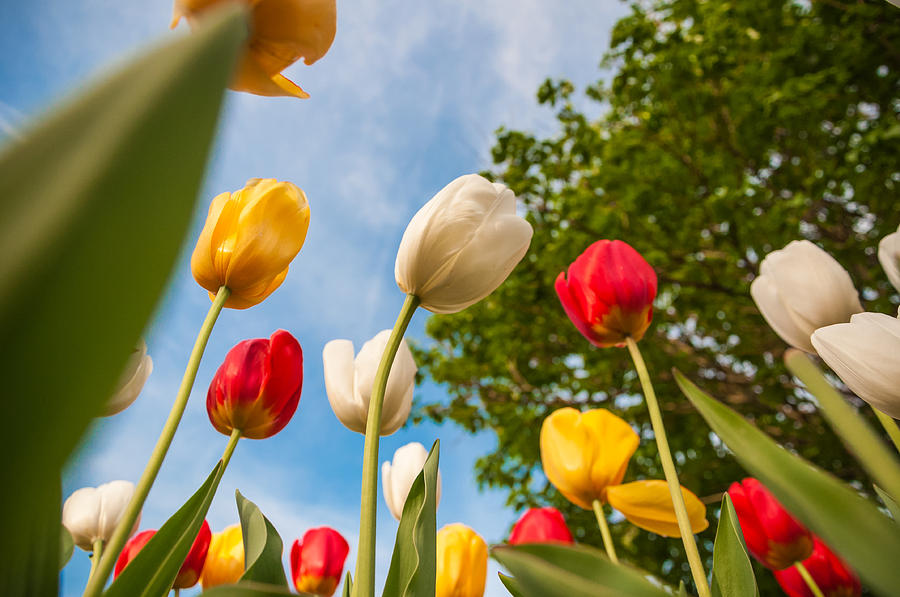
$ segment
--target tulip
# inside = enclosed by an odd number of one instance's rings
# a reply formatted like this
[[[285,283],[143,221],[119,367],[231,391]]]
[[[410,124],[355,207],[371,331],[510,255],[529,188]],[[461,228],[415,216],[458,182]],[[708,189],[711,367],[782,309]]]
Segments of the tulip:
[[[82,488],[72,493],[64,503],[62,513],[62,523],[71,534],[75,545],[86,551],[93,551],[94,543],[98,541],[108,541],[112,535],[134,493],[135,487],[131,482],[119,480],[93,487]],[[137,531],[140,518],[140,513],[129,535]]]
[[[324,376],[327,396],[335,415],[348,429],[365,434],[368,410],[376,373],[392,330],[383,330],[364,344],[354,360],[354,347],[350,340],[334,340],[327,343],[323,350]],[[390,371],[383,401],[380,432],[382,436],[393,434],[406,422],[411,409],[417,368],[411,352],[405,341],[401,341]]]
[[[878,258],[889,280],[896,290],[900,293],[900,226],[897,231],[884,237],[879,243]]]
[[[573,544],[574,540],[566,524],[562,514],[554,507],[531,508],[523,514],[514,526],[509,538],[509,544],[514,545],[525,543],[552,543]]]
[[[728,488],[728,493],[733,503],[747,547],[751,554],[762,563],[773,570],[782,570],[808,558],[813,550],[813,535],[792,517],[763,484],[753,478],[746,478],[740,483],[734,483]]]
[[[561,272],[556,279],[555,288],[566,314],[585,338],[598,347],[623,346],[629,337],[637,341],[642,338],[650,324],[653,312],[652,304],[657,292],[657,278],[655,272],[639,253],[626,243],[618,240],[601,240],[592,244],[571,264],[566,272]]]
[[[332,43],[336,29],[336,0],[245,0],[251,7],[251,34],[231,88],[236,90],[264,96],[289,96],[308,99],[308,93],[279,73],[302,57],[309,66],[325,55]],[[207,9],[222,3],[222,0],[175,0],[171,27],[175,27],[182,17],[186,17],[192,27]]]
[[[817,537],[814,537],[814,548],[812,554],[802,562],[825,597],[858,597],[861,593],[861,585],[859,580],[852,570]],[[788,568],[774,571],[776,579],[782,588],[789,597],[813,597],[813,593],[801,576],[797,568],[793,566]]]
[[[516,214],[516,201],[514,193],[503,185],[473,174],[459,177],[443,188],[414,215],[403,235],[395,264],[395,279],[401,290],[420,299],[420,306],[435,313],[455,313],[481,300],[495,290],[507,277],[528,249],[533,232],[530,224]]]
[[[852,316],[849,323],[835,324],[816,330],[812,336],[812,342],[821,357],[854,393],[877,409],[895,418],[900,417],[900,319],[878,313],[861,313]]]
[[[809,337],[816,329],[833,324],[847,322],[852,315],[863,311],[857,292],[847,271],[830,255],[808,240],[790,242],[784,249],[773,251],[764,258],[760,267],[760,275],[751,283],[751,296],[770,327],[788,344],[809,353],[816,353]]]
[[[302,542],[298,539],[293,543],[290,557],[292,577],[295,588],[300,592],[331,597],[340,582],[346,557],[349,551],[349,545],[342,535],[330,527],[320,527],[308,531],[304,534]]]
[[[415,480],[423,469],[428,453],[424,446],[417,442],[411,442],[397,449],[394,454],[392,462],[383,462],[382,467],[382,473],[384,497],[390,511],[396,520],[400,520],[407,497]],[[439,504],[441,493],[441,476],[438,470],[436,499]]]
[[[542,465],[548,480],[572,503],[588,510],[593,509],[593,502],[608,503],[622,513],[630,522],[644,529],[664,536],[677,537],[679,533],[671,496],[665,482],[658,480],[645,480],[622,484],[629,461],[639,444],[639,437],[625,421],[604,409],[596,409],[582,413],[572,408],[566,407],[555,411],[545,419],[540,432],[540,448]],[[698,533],[708,527],[704,505],[691,491],[681,487],[693,533]]]
[[[484,593],[487,568],[487,546],[484,540],[470,528],[460,523],[445,525],[437,534],[437,564],[435,597],[482,597]]]
[[[310,213],[308,202],[303,190],[288,182],[279,182],[273,179],[250,179],[243,189],[231,193],[225,192],[214,198],[210,206],[207,219],[191,258],[191,267],[194,279],[214,297],[220,287],[226,286],[231,292],[224,306],[239,309],[245,309],[261,302],[280,286],[287,274],[289,265],[304,243],[309,223]]]
[[[173,588],[178,589],[193,587],[198,581],[206,559],[211,538],[211,531],[208,523],[204,520],[187,556],[173,583]],[[155,534],[157,530],[145,530],[131,538],[125,546],[117,559],[114,571],[114,578],[118,576],[127,565],[150,540]]]
[[[202,569],[200,581],[203,590],[219,585],[236,583],[244,573],[244,550],[241,525],[233,525],[226,528],[221,532],[212,534],[205,563]]]
[[[117,578],[127,565],[150,540],[156,534],[156,530],[144,530],[130,538],[120,553],[115,565],[114,572],[114,578]]]
[[[145,342],[142,338],[131,354],[117,383],[115,392],[106,405],[103,416],[111,416],[124,410],[136,400],[153,369],[152,359],[147,353],[147,347]]]
[[[226,435],[230,435],[234,429],[239,430],[244,438],[261,439],[269,437],[280,431],[290,420],[296,409],[300,398],[302,383],[302,350],[296,339],[290,333],[279,329],[268,339],[262,338],[242,341],[230,350],[211,382],[207,396],[207,410],[210,421],[217,430]]]

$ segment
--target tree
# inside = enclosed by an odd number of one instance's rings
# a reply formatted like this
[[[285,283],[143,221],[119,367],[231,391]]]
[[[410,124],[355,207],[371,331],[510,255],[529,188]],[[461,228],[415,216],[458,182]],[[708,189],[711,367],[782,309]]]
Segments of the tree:
[[[595,349],[570,325],[553,290],[554,279],[587,245],[603,237],[629,241],[654,267],[661,281],[653,325],[641,345],[655,381],[683,484],[716,505],[723,490],[745,475],[674,386],[670,371],[675,366],[780,442],[864,490],[871,485],[782,365],[783,342],[767,327],[748,293],[763,256],[797,238],[809,238],[830,252],[849,270],[869,311],[894,312],[899,300],[876,262],[877,241],[900,224],[897,189],[900,184],[900,11],[882,0],[805,2],[786,0],[735,1],[665,0],[633,4],[631,13],[614,26],[610,50],[601,65],[614,71],[608,85],[600,81],[586,90],[587,98],[604,108],[600,119],[591,119],[575,108],[571,83],[547,80],[538,91],[538,102],[556,108],[560,132],[549,138],[500,128],[493,154],[496,169],[486,174],[509,185],[522,200],[535,231],[530,252],[501,288],[481,303],[458,314],[431,317],[426,328],[433,341],[417,353],[424,373],[448,389],[447,402],[418,405],[418,416],[452,421],[473,432],[490,428],[497,436],[497,449],[477,460],[476,473],[480,485],[505,488],[511,508],[550,504],[562,508],[578,540],[600,544],[592,514],[570,505],[548,484],[540,469],[538,436],[541,420],[558,407],[609,408],[639,427],[644,438],[625,479],[663,478],[638,383],[625,349]],[[690,578],[679,542],[651,535],[624,522],[612,528],[621,556],[673,583]],[[701,535],[701,550],[710,557],[714,526]],[[775,590],[771,574],[759,574],[762,594]]]

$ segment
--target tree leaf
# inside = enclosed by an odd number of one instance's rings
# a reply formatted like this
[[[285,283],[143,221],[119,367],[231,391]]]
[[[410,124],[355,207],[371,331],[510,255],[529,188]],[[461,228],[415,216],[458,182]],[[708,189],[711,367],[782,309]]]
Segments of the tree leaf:
[[[252,581],[269,585],[273,585],[287,587],[287,581],[282,563],[283,547],[282,539],[272,524],[252,501],[246,499],[237,489],[236,498],[241,524],[245,555],[245,572],[241,577],[241,581]]]
[[[436,536],[437,478],[440,440],[436,440],[433,445],[422,470],[414,481],[404,506],[396,537],[392,558],[383,593],[384,597],[425,597],[434,595],[436,574]]]
[[[71,534],[65,526],[60,525],[60,546],[59,569],[64,568],[73,555],[74,549],[74,542]]]
[[[759,478],[792,514],[816,533],[854,568],[864,582],[881,595],[894,595],[900,579],[900,569],[896,564],[894,555],[900,552],[900,530],[896,525],[886,524],[887,518],[873,505],[831,475],[783,449],[733,410],[709,397],[679,372],[675,371],[675,378],[682,391],[700,412],[713,430],[731,450],[739,462],[752,474]]]
[[[284,597],[288,596],[295,597],[298,595],[302,597],[316,597],[308,593],[293,593],[287,588],[254,582],[242,581],[236,584],[218,586],[203,591],[201,595],[204,597]]]
[[[873,485],[874,488],[879,497],[890,513],[895,522],[900,522],[900,505],[893,498],[877,485]]]
[[[730,498],[727,492],[723,498],[714,547],[712,581],[711,585],[712,597],[759,597],[758,588],[737,516]]]
[[[515,578],[503,574],[498,572],[499,579],[504,586],[509,592],[512,597],[524,597],[524,595],[516,582]]]

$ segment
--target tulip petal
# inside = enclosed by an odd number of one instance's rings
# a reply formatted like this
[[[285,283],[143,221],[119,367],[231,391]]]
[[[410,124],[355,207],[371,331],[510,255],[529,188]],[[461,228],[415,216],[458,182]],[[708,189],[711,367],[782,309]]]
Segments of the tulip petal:
[[[401,340],[390,371],[385,391],[382,412],[380,435],[390,435],[405,423],[411,409],[412,393],[417,369],[412,354],[405,341]],[[354,391],[356,395],[355,402],[364,406],[363,420],[367,418],[367,412],[377,371],[392,331],[387,329],[381,331],[363,345],[355,359]]]
[[[660,480],[639,481],[611,487],[606,491],[610,505],[621,512],[630,522],[643,529],[668,537],[680,537],[680,532],[667,482]],[[709,525],[704,504],[688,489],[681,487],[682,493],[693,533],[698,533],[706,529]]]
[[[101,416],[111,416],[124,410],[137,399],[153,369],[152,359],[146,354],[147,350],[146,344],[142,338],[138,347],[133,351],[117,385],[118,389],[107,403]]]
[[[255,4],[252,14],[253,27],[254,31],[250,49],[264,70],[272,74],[278,73],[302,57],[305,64],[310,65],[325,55],[332,43],[336,32],[336,0],[262,0]]]
[[[353,431],[360,433],[365,433],[367,410],[367,404],[364,404],[354,391],[354,380],[355,372],[353,343],[348,340],[332,340],[326,344],[323,350],[323,361],[326,392],[331,407],[340,422]]]
[[[774,280],[770,277],[762,275],[754,279],[750,288],[751,295],[763,317],[771,328],[788,344],[812,354],[816,353],[812,345],[807,331],[799,327],[783,304]]]
[[[898,231],[886,236],[880,241],[878,251],[878,259],[889,280],[896,290],[900,293],[900,227],[898,227]]]
[[[193,276],[199,285],[214,294],[221,285],[224,278],[224,272],[217,271],[214,257],[217,252],[213,244],[213,236],[217,228],[220,217],[231,197],[231,193],[225,192],[214,197],[209,207],[207,218],[201,232],[191,258],[191,268]]]
[[[300,87],[280,74],[269,75],[258,63],[253,55],[248,54],[241,59],[241,63],[231,84],[230,88],[236,91],[242,91],[262,96],[275,97],[289,96],[304,99],[309,98],[309,94]]]

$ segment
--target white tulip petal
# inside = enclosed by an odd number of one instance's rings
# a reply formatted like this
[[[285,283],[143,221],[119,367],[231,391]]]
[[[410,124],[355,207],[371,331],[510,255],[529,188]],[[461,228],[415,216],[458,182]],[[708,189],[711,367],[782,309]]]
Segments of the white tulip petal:
[[[879,243],[878,256],[879,261],[889,280],[896,290],[900,293],[900,227],[898,231],[884,237]]]
[[[777,288],[771,278],[765,275],[759,275],[751,284],[750,293],[761,314],[772,329],[788,344],[809,353],[816,352],[810,342],[810,334],[798,326],[780,299]]]
[[[323,363],[326,392],[328,399],[333,411],[341,423],[353,431],[361,433],[365,432],[368,403],[363,404],[354,390],[354,382],[355,372],[353,343],[348,340],[332,340],[326,344],[323,350]]]
[[[383,482],[383,488],[386,502],[392,514],[396,519],[400,520],[405,503],[414,482],[423,469],[428,453],[424,446],[417,442],[411,442],[397,449],[394,454],[392,462],[384,462],[382,466]],[[439,470],[436,500],[439,505],[441,493],[441,477]]]
[[[384,497],[389,510],[398,521],[402,512],[398,512],[394,504],[393,499],[391,469],[391,463],[386,461],[382,465],[382,480]]]
[[[134,483],[122,480],[117,480],[100,486],[98,489],[100,493],[100,504],[97,522],[97,531],[100,538],[107,540],[111,537],[116,527],[123,515],[135,491]],[[140,520],[140,514],[129,533],[129,537],[137,530]]]
[[[127,481],[114,481],[95,488],[91,487],[82,488],[72,493],[65,501],[62,512],[62,523],[70,532],[76,545],[86,551],[93,551],[93,543],[98,540],[108,541],[134,493],[134,485]],[[137,530],[140,519],[139,515],[129,536]]]

